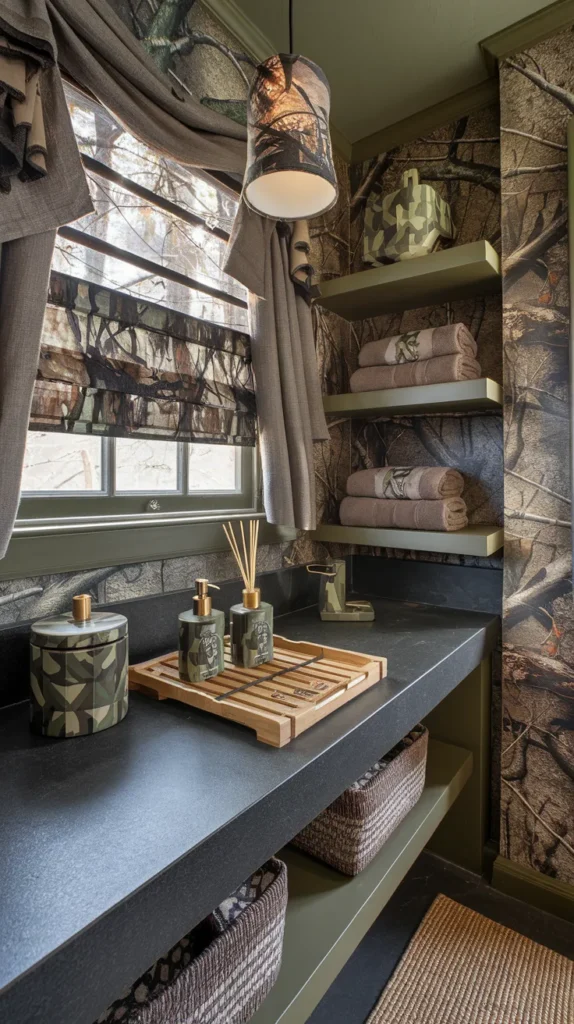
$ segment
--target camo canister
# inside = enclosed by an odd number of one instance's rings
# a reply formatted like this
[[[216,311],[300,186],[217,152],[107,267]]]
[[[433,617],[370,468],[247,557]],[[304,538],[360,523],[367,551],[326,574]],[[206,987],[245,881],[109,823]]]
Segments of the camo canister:
[[[74,599],[74,612],[37,621],[31,626],[30,649],[30,725],[33,732],[50,737],[67,738],[100,732],[120,722],[128,711],[128,638],[127,619],[122,615],[109,612],[91,612],[90,596],[82,595]]]

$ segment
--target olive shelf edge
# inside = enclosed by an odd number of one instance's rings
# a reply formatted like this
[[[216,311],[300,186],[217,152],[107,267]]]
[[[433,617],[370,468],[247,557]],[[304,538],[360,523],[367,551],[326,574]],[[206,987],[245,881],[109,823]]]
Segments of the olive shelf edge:
[[[420,799],[393,833],[373,860],[359,875],[349,878],[295,850],[287,848],[278,854],[288,865],[289,894],[282,965],[278,980],[261,1008],[252,1019],[252,1024],[299,1024],[306,1021],[345,963],[380,913],[457,798],[471,775],[473,758],[468,750],[430,738],[425,788]]]
[[[490,243],[485,240],[477,240],[416,258],[357,272],[320,283],[316,303],[350,321],[359,320],[392,312],[499,291],[501,286],[500,258]]]
[[[504,545],[504,528],[491,525],[472,525],[453,532],[389,528],[378,528],[329,524],[324,524],[309,533],[310,539],[325,543],[329,542],[374,547],[381,547],[481,557],[487,557],[496,553]]]
[[[480,378],[475,380],[380,390],[366,392],[325,395],[323,401],[325,413],[350,418],[390,417],[402,415],[428,415],[433,413],[502,411],[503,394],[501,385],[489,378]]]

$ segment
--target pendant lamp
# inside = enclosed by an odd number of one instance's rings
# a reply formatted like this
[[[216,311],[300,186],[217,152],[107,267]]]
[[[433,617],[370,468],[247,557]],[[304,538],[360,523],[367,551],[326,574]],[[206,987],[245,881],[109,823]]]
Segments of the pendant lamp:
[[[337,184],[333,161],[329,127],[330,93],[328,82],[321,68],[307,58],[291,53],[273,55],[258,66],[250,91],[248,109],[248,148],[244,192],[245,201],[255,211],[269,218],[291,221],[315,216],[329,210],[337,201]],[[292,15],[292,0],[290,0],[290,49],[293,50]]]

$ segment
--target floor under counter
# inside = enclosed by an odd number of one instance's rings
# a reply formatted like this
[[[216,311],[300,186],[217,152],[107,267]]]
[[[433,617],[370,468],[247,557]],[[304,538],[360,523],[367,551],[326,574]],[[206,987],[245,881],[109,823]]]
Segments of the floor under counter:
[[[436,896],[441,893],[470,908],[569,958],[574,958],[574,925],[495,890],[480,877],[427,852],[423,852],[416,861],[308,1020],[307,1024],[364,1024],[377,1002],[382,991],[402,956],[409,942]]]

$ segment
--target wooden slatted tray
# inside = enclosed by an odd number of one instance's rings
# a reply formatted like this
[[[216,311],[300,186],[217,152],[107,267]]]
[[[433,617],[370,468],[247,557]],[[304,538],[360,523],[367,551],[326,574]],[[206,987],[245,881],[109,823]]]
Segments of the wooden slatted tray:
[[[131,689],[160,700],[171,698],[254,729],[258,740],[280,748],[310,727],[385,677],[387,666],[386,659],[363,655],[309,643],[297,642],[275,635],[273,661],[252,669],[237,668],[232,665],[226,637],[225,671],[209,680],[195,684],[180,681],[177,652],[129,668],[129,685]]]

